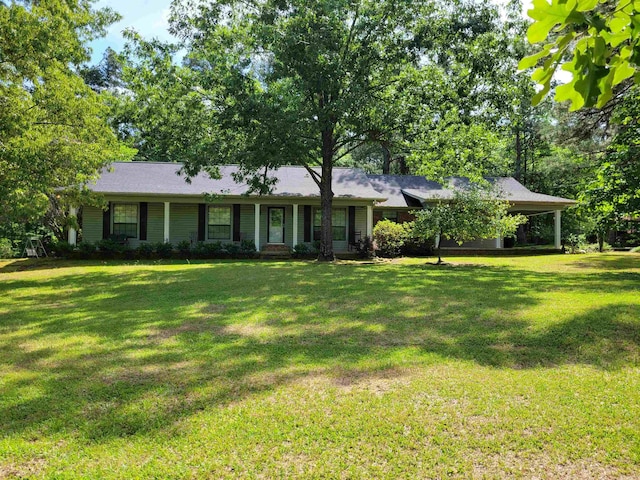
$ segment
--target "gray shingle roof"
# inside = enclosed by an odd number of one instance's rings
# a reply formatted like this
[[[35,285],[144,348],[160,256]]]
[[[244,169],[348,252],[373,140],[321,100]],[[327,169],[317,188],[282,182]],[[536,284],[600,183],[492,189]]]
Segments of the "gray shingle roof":
[[[469,179],[460,177],[452,177],[447,179],[450,183],[450,187],[446,188],[437,182],[431,181],[421,176],[383,175],[368,175],[374,188],[388,199],[380,205],[387,207],[402,207],[413,206],[408,203],[408,198],[426,202],[438,199],[452,199],[454,189],[465,187],[470,184]],[[495,186],[502,193],[501,197],[515,203],[539,204],[565,206],[576,204],[574,200],[532,192],[512,177],[491,177],[486,179]]]
[[[236,183],[232,175],[238,171],[238,166],[219,166],[221,179],[212,179],[207,173],[202,172],[191,179],[191,183],[187,183],[184,175],[179,174],[182,164],[174,163],[139,162],[114,162],[111,167],[104,170],[94,185],[89,185],[90,189],[96,192],[111,194],[188,195],[217,194],[239,196],[246,194],[248,187],[244,182]],[[319,189],[305,168],[294,166],[285,166],[268,174],[278,179],[273,189],[271,196],[294,197],[320,197]],[[346,168],[333,168],[333,189],[335,198],[381,199],[381,194],[372,187],[366,175],[360,169]]]

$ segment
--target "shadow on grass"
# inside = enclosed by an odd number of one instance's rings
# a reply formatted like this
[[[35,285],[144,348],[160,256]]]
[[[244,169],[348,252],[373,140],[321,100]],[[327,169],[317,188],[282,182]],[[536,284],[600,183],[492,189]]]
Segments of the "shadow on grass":
[[[6,380],[0,410],[4,433],[16,433],[71,430],[90,441],[173,428],[179,420],[212,406],[230,404],[299,379],[322,375],[355,383],[392,371],[400,353],[413,365],[438,357],[474,362],[488,367],[517,369],[583,363],[610,370],[638,362],[640,347],[640,304],[621,302],[592,308],[567,318],[528,320],[521,312],[538,306],[543,293],[560,294],[559,301],[571,301],[572,294],[596,295],[604,289],[625,292],[637,291],[637,278],[613,269],[596,274],[556,274],[486,266],[319,265],[307,263],[226,262],[159,269],[142,265],[123,272],[117,264],[86,275],[70,274],[26,280],[8,280],[0,284],[0,357],[13,374]]]

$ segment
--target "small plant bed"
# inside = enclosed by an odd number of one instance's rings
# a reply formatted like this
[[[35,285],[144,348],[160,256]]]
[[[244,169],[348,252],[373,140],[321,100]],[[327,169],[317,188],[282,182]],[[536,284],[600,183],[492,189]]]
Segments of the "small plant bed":
[[[423,258],[325,263],[309,261],[172,260],[134,261],[115,260],[16,260],[0,262],[0,478],[637,478],[640,460],[640,255],[610,253],[600,254],[515,257],[446,257],[447,265],[435,268]]]

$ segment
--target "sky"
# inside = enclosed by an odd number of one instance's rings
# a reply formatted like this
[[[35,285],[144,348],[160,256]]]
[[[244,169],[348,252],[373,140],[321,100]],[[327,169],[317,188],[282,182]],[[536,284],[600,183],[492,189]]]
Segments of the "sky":
[[[121,32],[128,28],[132,28],[147,39],[157,38],[168,42],[173,39],[168,30],[168,19],[171,0],[100,0],[95,4],[96,8],[110,7],[121,15],[123,19],[109,28],[107,36],[91,43],[92,51],[92,63],[98,63],[107,47],[111,47],[115,51],[120,52],[124,46],[125,42]],[[531,0],[523,0],[523,14],[530,8]],[[508,0],[491,0],[496,3],[503,4]]]
[[[121,32],[128,28],[133,28],[146,39],[157,38],[168,41],[173,40],[168,30],[168,19],[171,0],[100,0],[94,4],[96,8],[110,7],[123,17],[121,21],[112,25],[109,29],[106,37],[93,41],[90,45],[92,49],[92,63],[98,63],[107,47],[111,47],[115,51],[120,52],[124,46],[125,42]]]

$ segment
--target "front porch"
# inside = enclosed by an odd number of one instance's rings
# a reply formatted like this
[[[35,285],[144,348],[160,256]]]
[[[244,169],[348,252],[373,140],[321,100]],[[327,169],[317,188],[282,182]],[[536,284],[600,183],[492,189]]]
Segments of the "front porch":
[[[298,244],[307,244],[310,248],[319,237],[320,217],[319,203],[287,203],[280,201],[250,202],[246,198],[234,200],[235,203],[218,202],[212,203],[202,203],[179,199],[168,200],[156,199],[144,202],[128,197],[115,197],[110,199],[107,210],[85,206],[83,210],[83,223],[82,227],[83,241],[95,242],[117,234],[126,234],[130,247],[135,248],[142,243],[169,242],[175,247],[182,242],[188,242],[193,245],[199,242],[239,243],[252,240],[259,252],[266,248],[290,251]],[[365,202],[355,205],[343,202],[334,202],[333,216],[334,250],[339,253],[349,251],[352,244],[359,239],[371,235],[373,227],[373,205]],[[77,233],[72,229],[69,233],[69,243],[77,244]]]

